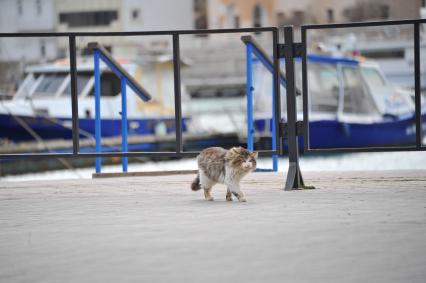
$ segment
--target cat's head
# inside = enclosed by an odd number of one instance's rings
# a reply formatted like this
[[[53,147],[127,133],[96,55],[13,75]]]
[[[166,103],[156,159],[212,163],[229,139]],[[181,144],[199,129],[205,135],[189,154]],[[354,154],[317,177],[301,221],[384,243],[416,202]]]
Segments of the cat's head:
[[[256,152],[251,152],[248,150],[242,147],[234,147],[229,150],[228,159],[232,167],[240,169],[244,171],[252,171],[256,169],[258,153]]]

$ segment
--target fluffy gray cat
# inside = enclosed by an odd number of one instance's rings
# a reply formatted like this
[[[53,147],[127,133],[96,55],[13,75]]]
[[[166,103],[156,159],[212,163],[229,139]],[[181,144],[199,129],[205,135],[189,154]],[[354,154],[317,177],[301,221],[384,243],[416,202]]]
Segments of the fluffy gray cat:
[[[228,150],[218,147],[212,147],[205,149],[197,156],[198,170],[197,176],[191,186],[191,190],[196,191],[202,189],[204,190],[205,200],[212,201],[214,200],[211,194],[212,187],[217,183],[225,184],[227,187],[226,201],[232,201],[232,194],[236,196],[240,202],[245,202],[247,201],[240,189],[240,180],[247,174],[256,168],[256,159],[258,155],[257,152],[251,152],[244,148],[240,147],[234,147]]]

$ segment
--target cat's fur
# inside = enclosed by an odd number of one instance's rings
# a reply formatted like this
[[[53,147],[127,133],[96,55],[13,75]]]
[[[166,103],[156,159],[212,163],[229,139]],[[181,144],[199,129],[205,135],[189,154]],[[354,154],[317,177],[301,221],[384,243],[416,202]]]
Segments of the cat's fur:
[[[243,202],[247,201],[240,189],[240,180],[247,174],[256,168],[256,164],[257,152],[251,152],[241,147],[234,147],[228,150],[218,147],[211,147],[206,149],[205,149],[197,156],[198,170],[197,176],[191,185],[191,190],[196,191],[202,189],[204,190],[205,199],[210,201],[214,200],[211,194],[212,187],[217,183],[225,184],[227,187],[226,201],[232,201],[232,194],[236,196],[239,201]]]

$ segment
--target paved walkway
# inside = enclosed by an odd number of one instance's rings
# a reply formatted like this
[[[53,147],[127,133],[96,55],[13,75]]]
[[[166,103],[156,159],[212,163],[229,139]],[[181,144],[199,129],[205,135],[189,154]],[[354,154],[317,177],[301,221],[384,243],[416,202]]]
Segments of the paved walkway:
[[[0,282],[426,282],[426,172],[390,171],[386,172],[316,173],[304,173],[307,183],[317,186],[316,190],[286,192],[281,190],[284,182],[283,174],[265,173],[252,174],[242,183],[248,199],[247,203],[225,202],[225,187],[219,187],[213,191],[216,201],[208,203],[202,199],[202,192],[193,192],[188,188],[193,175],[181,175],[162,177],[140,177],[42,182],[0,183]]]

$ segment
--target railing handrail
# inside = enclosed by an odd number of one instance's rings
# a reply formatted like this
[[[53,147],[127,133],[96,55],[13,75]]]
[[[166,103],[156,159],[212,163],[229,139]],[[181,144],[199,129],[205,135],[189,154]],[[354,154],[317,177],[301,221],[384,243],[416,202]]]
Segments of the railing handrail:
[[[267,53],[260,45],[251,35],[246,35],[248,36],[242,36],[241,39],[246,45],[250,44],[254,47],[253,51],[254,51],[256,56],[273,76],[274,69],[273,71],[273,63],[267,54]],[[280,70],[279,71],[280,83],[284,88],[286,85],[286,79],[284,73]],[[297,87],[296,90],[296,95],[300,95],[302,93]]]
[[[244,36],[240,39],[245,43],[246,49],[246,86],[247,108],[247,150],[254,150],[254,123],[253,94],[254,89],[253,82],[253,65],[252,59],[253,55],[260,60],[265,67],[270,71],[273,77],[272,84],[272,109],[274,110],[276,105],[275,92],[275,80],[277,77],[283,82],[280,83],[285,85],[285,80],[283,74],[277,69],[278,76],[274,76],[274,67],[272,62],[271,62],[266,54],[251,36]],[[276,128],[277,116],[276,112],[272,111],[272,150],[277,150],[277,135]],[[278,172],[278,155],[273,155],[272,158],[272,171]],[[260,171],[270,171],[271,169],[260,169]],[[259,170],[259,168],[255,170]]]
[[[94,66],[95,88],[95,128],[96,150],[97,153],[102,152],[101,133],[101,109],[100,111],[101,103],[100,104],[101,96],[101,85],[100,61],[102,60],[113,72],[120,80],[121,98],[121,104],[122,108],[121,113],[122,152],[128,152],[128,137],[127,102],[127,94],[126,87],[129,86],[144,102],[148,101],[152,98],[150,94],[122,67],[102,45],[96,42],[92,42],[88,44],[88,49],[94,52]],[[102,166],[102,157],[96,157],[96,173],[100,173]],[[128,164],[128,157],[122,157],[122,164],[123,172],[127,172]]]
[[[93,36],[99,37],[104,36],[143,36],[166,35],[188,35],[203,34],[232,33],[255,32],[278,32],[278,27],[268,27],[242,28],[213,29],[205,29],[183,30],[168,30],[146,31],[125,31],[103,32],[86,32],[82,31],[78,32],[30,32],[8,33],[0,33],[0,37],[68,37],[72,36],[76,37]]]
[[[114,73],[121,79],[124,77],[126,78],[128,86],[144,101],[149,101],[152,97],[147,90],[140,85],[113,57],[102,45],[97,42],[89,42],[88,45],[89,50],[98,50],[103,60]]]
[[[319,29],[336,28],[340,28],[363,27],[376,26],[399,25],[406,25],[419,24],[426,23],[426,19],[423,19],[420,18],[416,19],[408,19],[396,20],[374,21],[357,22],[339,23],[317,24],[310,24],[302,25],[301,28],[304,29]]]

